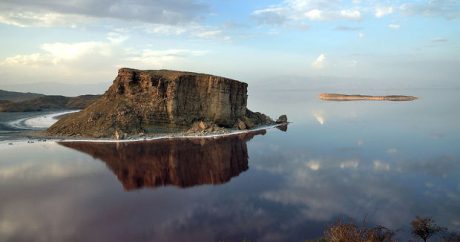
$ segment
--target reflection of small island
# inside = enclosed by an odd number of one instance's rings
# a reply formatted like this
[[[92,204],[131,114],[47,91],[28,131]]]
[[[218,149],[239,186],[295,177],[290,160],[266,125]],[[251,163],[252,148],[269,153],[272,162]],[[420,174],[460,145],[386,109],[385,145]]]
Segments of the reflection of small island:
[[[339,94],[327,93],[323,93],[321,94],[320,95],[320,99],[324,100],[335,101],[351,101],[362,100],[383,101],[410,101],[415,100],[418,98],[413,96],[393,95],[381,96],[359,95],[353,95]]]
[[[172,185],[183,187],[187,187],[204,184],[222,184],[228,182],[233,177],[248,169],[248,154],[246,142],[256,135],[265,134],[265,130],[253,132],[238,135],[234,135],[212,139],[176,139],[139,142],[113,143],[69,142],[60,142],[61,145],[86,153],[105,162],[106,164],[118,178],[126,190],[131,190],[146,187],[154,187]]]

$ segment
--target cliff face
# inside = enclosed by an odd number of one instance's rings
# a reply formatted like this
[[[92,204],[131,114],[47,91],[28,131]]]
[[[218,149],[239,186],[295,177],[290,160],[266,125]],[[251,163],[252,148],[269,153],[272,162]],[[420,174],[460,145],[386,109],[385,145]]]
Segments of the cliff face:
[[[146,187],[154,187],[172,185],[180,187],[187,187],[204,184],[220,184],[228,182],[231,178],[237,176],[248,169],[248,154],[246,142],[256,134],[265,134],[265,130],[246,134],[224,137],[213,140],[207,139],[183,139],[142,142],[110,143],[61,142],[61,145],[83,152],[103,161],[111,171],[115,174],[126,190],[131,190]]]
[[[140,71],[129,69],[121,69],[116,80],[107,93],[108,98],[114,100],[121,97],[133,103],[140,104],[141,114],[143,120],[157,124],[187,125],[196,120],[207,120],[222,126],[230,127],[235,123],[238,118],[244,116],[246,111],[247,89],[247,84],[226,78],[207,75],[173,71]]]
[[[100,137],[113,137],[123,133],[129,135],[145,133],[185,131],[195,126],[204,129],[208,127],[237,127],[245,129],[264,122],[273,122],[266,116],[258,113],[254,113],[246,109],[247,99],[247,84],[226,78],[204,74],[164,70],[152,71],[144,71],[124,68],[119,70],[118,75],[109,89],[102,97],[83,111],[67,116],[49,128],[48,133],[54,135]],[[204,124],[196,126],[197,123]]]

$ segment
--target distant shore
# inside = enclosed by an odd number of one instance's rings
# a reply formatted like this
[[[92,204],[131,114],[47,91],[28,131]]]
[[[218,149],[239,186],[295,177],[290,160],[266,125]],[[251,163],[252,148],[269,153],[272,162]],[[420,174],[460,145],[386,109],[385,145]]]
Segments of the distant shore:
[[[324,93],[320,94],[320,100],[337,101],[356,101],[361,100],[382,101],[412,101],[418,99],[418,98],[414,96],[394,95],[381,96],[361,95],[354,95],[356,94],[351,95],[343,94],[328,93]]]

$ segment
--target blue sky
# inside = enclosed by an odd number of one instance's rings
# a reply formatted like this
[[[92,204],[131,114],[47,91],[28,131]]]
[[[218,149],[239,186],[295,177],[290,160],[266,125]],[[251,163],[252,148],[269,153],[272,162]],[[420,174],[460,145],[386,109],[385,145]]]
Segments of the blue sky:
[[[115,77],[118,68],[125,67],[144,69],[174,69],[215,74],[246,81],[251,87],[275,90],[288,89],[317,89],[326,90],[416,88],[445,88],[460,87],[458,79],[460,75],[460,1],[442,0],[421,1],[307,0],[237,1],[221,0],[208,1],[188,0],[103,0],[99,1],[79,0],[68,1],[50,0],[0,0],[0,89],[51,93],[71,95],[103,92]]]

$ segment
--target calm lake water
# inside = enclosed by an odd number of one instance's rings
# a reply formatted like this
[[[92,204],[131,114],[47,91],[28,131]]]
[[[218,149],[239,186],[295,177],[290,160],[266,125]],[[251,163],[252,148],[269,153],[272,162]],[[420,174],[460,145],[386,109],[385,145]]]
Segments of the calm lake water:
[[[399,238],[407,239],[409,235],[409,223],[416,215],[432,217],[436,222],[452,231],[460,232],[460,99],[459,90],[392,90],[375,94],[403,94],[420,96],[419,100],[411,102],[327,102],[318,100],[319,92],[305,91],[249,93],[249,107],[275,117],[285,113],[292,122],[286,132],[277,129],[219,139],[160,141],[119,144],[70,143],[36,142],[32,144],[15,142],[12,146],[5,142],[0,143],[0,241],[244,241],[302,241],[319,238],[326,227],[339,219],[351,219],[371,225],[379,224],[398,231]]]

